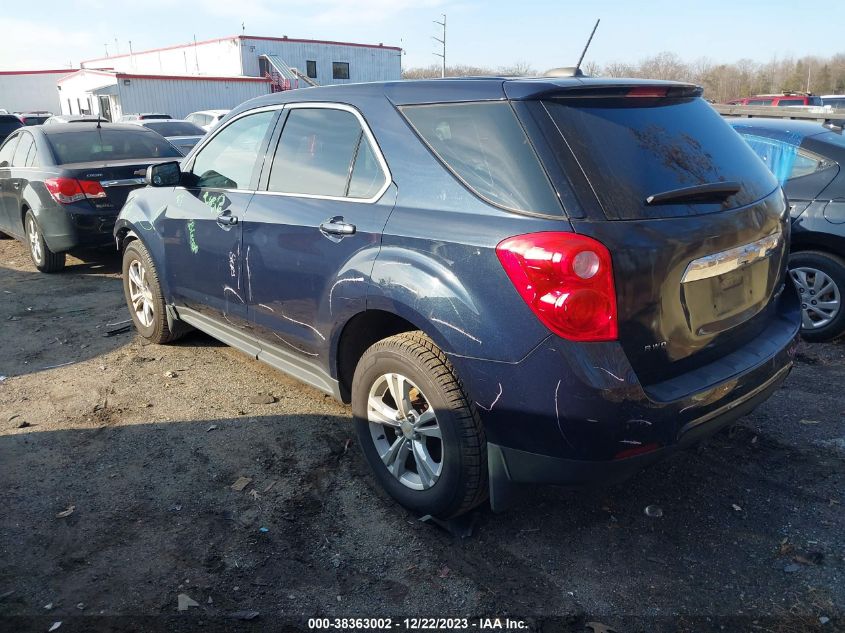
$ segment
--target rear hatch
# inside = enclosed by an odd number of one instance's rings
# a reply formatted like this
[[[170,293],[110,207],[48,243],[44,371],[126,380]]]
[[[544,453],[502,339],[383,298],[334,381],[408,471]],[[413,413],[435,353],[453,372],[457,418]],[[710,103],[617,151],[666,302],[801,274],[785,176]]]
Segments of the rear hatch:
[[[774,316],[774,298],[783,287],[788,236],[785,200],[776,180],[754,153],[703,99],[695,86],[635,83],[606,86],[586,82],[517,106],[541,128],[553,163],[549,172],[566,173],[566,178],[554,177],[563,200],[575,198],[579,204],[569,212],[575,231],[595,238],[607,246],[612,256],[618,304],[619,340],[641,382],[647,386],[697,368],[736,350],[760,334]]]
[[[149,159],[145,160],[133,159],[124,161],[117,161],[106,164],[94,162],[65,164],[61,166],[64,172],[64,176],[74,178],[81,182],[98,182],[105,193],[105,197],[91,197],[87,198],[96,210],[118,212],[122,207],[131,190],[145,186],[145,173],[148,166],[162,161]]]

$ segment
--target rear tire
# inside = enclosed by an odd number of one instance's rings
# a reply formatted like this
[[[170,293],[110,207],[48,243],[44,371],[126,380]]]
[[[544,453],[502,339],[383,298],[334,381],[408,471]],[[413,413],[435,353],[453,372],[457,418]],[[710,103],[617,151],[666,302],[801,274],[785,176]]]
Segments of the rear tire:
[[[180,333],[171,331],[168,325],[165,301],[162,294],[157,272],[148,251],[140,241],[134,240],[127,245],[124,251],[122,269],[124,294],[133,323],[141,337],[155,344],[166,344],[174,341],[180,337]]]
[[[356,367],[352,383],[352,406],[357,432],[363,453],[380,485],[399,503],[419,515],[431,515],[446,519],[465,513],[485,500],[488,493],[488,481],[485,434],[477,411],[465,395],[462,385],[446,355],[423,333],[417,331],[399,334],[377,342],[366,351]],[[400,394],[401,403],[397,405],[393,393]]]
[[[802,337],[809,342],[820,342],[833,340],[845,333],[845,307],[842,302],[845,298],[845,261],[836,255],[819,251],[800,251],[790,255],[789,266],[790,274],[798,290],[802,305]]]
[[[49,273],[53,273],[58,272],[64,269],[66,260],[65,253],[55,253],[49,248],[44,240],[40,227],[34,214],[31,210],[27,210],[25,215],[24,224],[27,241],[29,246],[30,256],[35,266],[40,272]]]

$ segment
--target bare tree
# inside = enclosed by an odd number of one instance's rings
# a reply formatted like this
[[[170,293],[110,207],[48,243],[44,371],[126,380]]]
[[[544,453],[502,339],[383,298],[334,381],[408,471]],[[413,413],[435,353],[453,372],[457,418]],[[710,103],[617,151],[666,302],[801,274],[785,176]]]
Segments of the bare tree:
[[[602,66],[592,61],[583,65],[585,73],[592,76],[639,77],[684,81],[702,85],[706,98],[721,102],[740,97],[788,90],[801,91],[808,89],[817,94],[845,94],[845,52],[828,57],[808,56],[800,58],[774,56],[767,63],[749,59],[740,59],[733,63],[715,64],[707,58],[686,62],[673,52],[662,52],[635,63],[615,62]],[[454,76],[489,75],[523,76],[536,74],[529,62],[519,61],[513,64],[495,69],[465,65],[455,65],[447,67],[447,75]],[[424,68],[409,68],[402,73],[405,79],[439,77],[441,67],[435,64]]]

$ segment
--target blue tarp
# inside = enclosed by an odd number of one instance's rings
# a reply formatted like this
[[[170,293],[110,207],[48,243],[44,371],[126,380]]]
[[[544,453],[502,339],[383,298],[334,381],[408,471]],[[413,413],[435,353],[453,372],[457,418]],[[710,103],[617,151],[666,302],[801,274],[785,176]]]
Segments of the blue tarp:
[[[792,172],[798,149],[797,145],[780,140],[742,133],[743,138],[766,164],[782,185],[786,182]]]

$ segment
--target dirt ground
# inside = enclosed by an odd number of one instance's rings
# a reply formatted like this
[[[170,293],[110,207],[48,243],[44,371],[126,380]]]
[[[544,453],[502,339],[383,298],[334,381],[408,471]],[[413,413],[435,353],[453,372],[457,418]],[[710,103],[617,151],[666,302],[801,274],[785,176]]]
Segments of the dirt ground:
[[[168,347],[142,345],[133,331],[106,337],[107,324],[126,320],[117,257],[106,253],[70,260],[67,271],[53,276],[36,273],[22,244],[0,240],[0,500],[0,630],[46,630],[58,620],[62,630],[275,630],[294,616],[506,616],[527,618],[532,629],[584,631],[586,623],[599,622],[619,632],[668,630],[845,631],[845,344],[803,345],[786,387],[741,423],[707,443],[657,465],[617,488],[574,493],[552,488],[526,489],[522,505],[498,516],[485,507],[476,512],[474,536],[461,540],[408,514],[377,490],[353,437],[349,408],[198,333]],[[177,612],[177,595],[186,594],[199,605]],[[241,476],[252,480],[241,492],[230,487]],[[646,516],[645,506],[658,506],[663,516]]]

